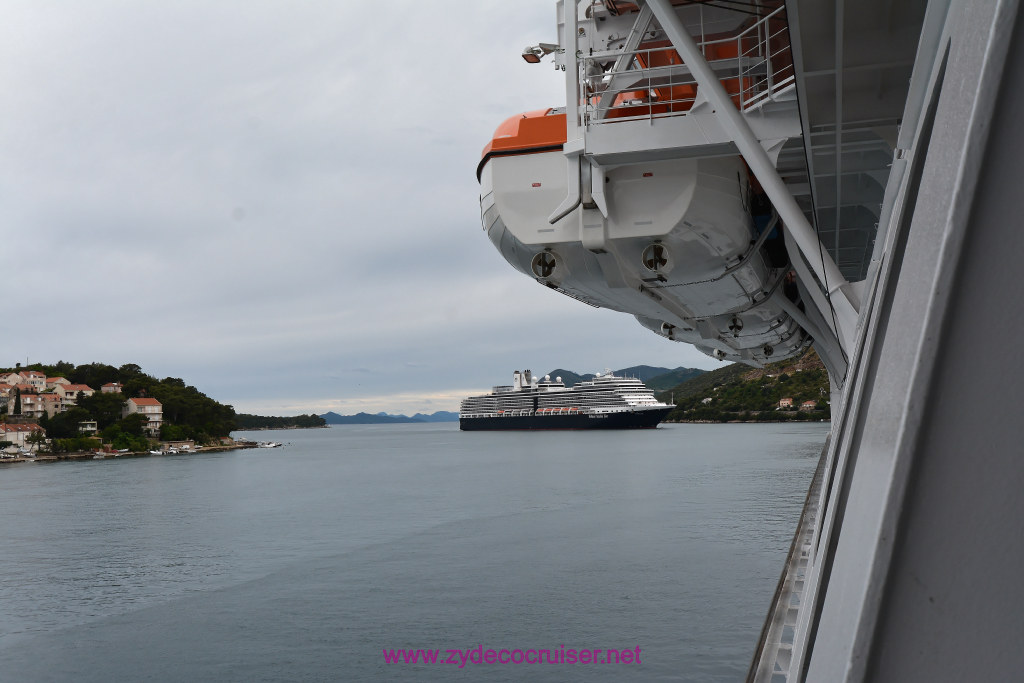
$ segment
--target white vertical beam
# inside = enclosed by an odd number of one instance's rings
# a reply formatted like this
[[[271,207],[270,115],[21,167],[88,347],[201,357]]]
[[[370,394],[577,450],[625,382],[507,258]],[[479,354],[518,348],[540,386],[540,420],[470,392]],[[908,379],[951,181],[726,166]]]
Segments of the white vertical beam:
[[[668,0],[645,0],[673,45],[689,68],[703,94],[713,106],[717,119],[730,136],[784,221],[785,227],[821,282],[826,285],[832,307],[835,312],[840,343],[848,353],[852,350],[858,316],[857,308],[841,288],[848,283],[831,258],[822,248],[815,232],[778,174],[774,165],[747,122],[737,109],[675,12]]]
[[[577,0],[565,0],[561,5],[564,30],[562,41],[565,51],[566,83],[566,142],[562,148],[567,160],[567,179],[568,195],[548,218],[550,224],[554,224],[563,218],[581,204],[580,156],[583,151],[583,144],[579,122],[579,80]]]
[[[565,34],[562,41],[565,51],[566,81],[566,108],[567,142],[571,142],[579,138],[579,63],[577,54],[579,49],[578,33],[577,0],[565,0],[563,7],[563,23]]]

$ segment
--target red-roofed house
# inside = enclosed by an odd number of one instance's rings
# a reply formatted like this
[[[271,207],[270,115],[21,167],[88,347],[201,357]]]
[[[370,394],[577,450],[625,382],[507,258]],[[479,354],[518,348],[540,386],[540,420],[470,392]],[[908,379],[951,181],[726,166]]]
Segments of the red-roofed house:
[[[817,406],[817,402],[813,400],[809,400],[802,403],[799,410],[807,410],[805,411],[815,410]]]
[[[151,398],[129,398],[122,411],[122,417],[135,413],[144,414],[147,418],[148,422],[145,428],[148,433],[153,436],[158,436],[162,422],[162,405],[157,399]]]
[[[40,418],[47,413],[47,407],[40,394],[24,393],[21,396],[21,410],[20,415],[27,417]]]
[[[45,415],[51,418],[55,415],[65,410],[63,398],[61,396],[51,393],[35,394],[33,393],[21,394],[21,415],[38,419]]]
[[[793,404],[793,399],[790,397],[780,399],[778,407],[779,409],[792,408]]]
[[[32,433],[39,432],[45,434],[44,430],[38,425],[33,423],[23,424],[18,424],[0,423],[0,441],[10,441],[16,446],[21,447],[25,447],[28,438]]]
[[[58,413],[66,411],[66,404],[62,396],[52,393],[44,393],[37,396],[42,402],[47,416],[51,418]]]
[[[0,383],[5,383],[13,386],[22,383],[22,378],[20,374],[16,372],[11,372],[13,373],[0,374]]]
[[[42,373],[32,370],[27,371],[22,371],[20,374],[22,378],[22,382],[32,385],[36,391],[43,391],[46,387],[46,376]]]
[[[92,388],[84,384],[69,384],[64,385],[56,385],[54,388],[54,393],[61,395],[67,404],[75,405],[77,401],[77,396],[80,391],[86,396],[92,396],[95,392]]]
[[[59,384],[67,385],[70,384],[70,381],[63,377],[55,377],[51,378],[46,378],[46,387],[51,388]]]
[[[117,382],[113,382],[102,385],[101,390],[102,393],[122,393],[122,387],[121,383]]]

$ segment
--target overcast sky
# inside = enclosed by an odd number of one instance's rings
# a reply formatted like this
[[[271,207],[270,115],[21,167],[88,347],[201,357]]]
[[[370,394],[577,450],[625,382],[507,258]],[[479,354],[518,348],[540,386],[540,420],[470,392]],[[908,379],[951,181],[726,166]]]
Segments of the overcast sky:
[[[136,363],[151,375],[180,377],[217,400],[257,414],[456,410],[462,396],[510,381],[513,369],[596,371],[639,364],[712,368],[718,364],[692,348],[656,337],[624,314],[590,308],[539,285],[508,267],[481,230],[475,169],[482,148],[502,119],[521,111],[564,104],[563,80],[548,62],[529,66],[518,56],[526,45],[555,40],[555,2],[289,2],[7,0],[0,28],[0,255],[4,276],[0,366],[27,362]]]

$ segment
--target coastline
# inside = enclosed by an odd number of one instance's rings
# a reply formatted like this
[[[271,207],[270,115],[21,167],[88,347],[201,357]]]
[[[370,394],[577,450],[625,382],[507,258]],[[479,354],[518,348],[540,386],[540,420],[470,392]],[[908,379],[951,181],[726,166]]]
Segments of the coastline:
[[[307,426],[294,426],[266,427],[240,428],[232,431],[243,431],[247,432],[252,431],[274,431],[287,430],[310,429],[322,429],[329,428],[331,424],[323,424],[325,425]]]
[[[73,461],[120,458],[157,457],[168,457],[194,455],[206,453],[258,448],[257,442],[245,442],[231,445],[223,445],[204,447],[198,450],[167,452],[156,454],[147,451],[122,453],[96,452],[63,453],[59,454],[44,454],[33,457],[22,457],[0,459],[0,465],[30,462],[46,462]]]

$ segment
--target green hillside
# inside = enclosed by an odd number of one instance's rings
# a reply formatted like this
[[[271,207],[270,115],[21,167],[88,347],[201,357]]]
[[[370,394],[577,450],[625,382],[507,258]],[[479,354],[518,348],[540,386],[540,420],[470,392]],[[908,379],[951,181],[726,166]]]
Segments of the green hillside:
[[[79,365],[60,361],[51,365],[38,363],[5,371],[35,370],[49,377],[63,377],[73,384],[85,384],[97,392],[91,396],[82,396],[75,406],[48,419],[44,416],[38,422],[50,437],[58,439],[77,437],[79,421],[95,420],[104,438],[116,445],[131,437],[141,438],[142,429],[136,416],[122,417],[122,408],[127,398],[148,397],[157,399],[162,405],[163,422],[159,436],[165,440],[194,439],[202,444],[227,434],[234,429],[236,416],[232,406],[221,404],[178,378],[169,377],[158,379],[145,373],[137,364],[126,364],[119,367],[98,363]],[[105,383],[120,382],[123,393],[103,393],[99,390]],[[138,440],[136,445],[144,446],[144,440]]]
[[[239,413],[235,416],[236,429],[243,430],[274,429],[290,429],[324,427],[327,422],[321,417],[313,414],[293,416],[261,416],[249,414]]]
[[[667,421],[770,421],[830,419],[829,394],[829,380],[823,365],[814,350],[810,350],[801,357],[768,365],[761,370],[738,364],[733,364],[698,376],[657,395],[661,399],[667,401],[674,400],[677,408],[667,417]],[[794,409],[778,409],[782,398],[792,399]],[[798,410],[805,401],[815,401],[817,405],[815,410]]]
[[[739,381],[742,376],[752,369],[736,362],[715,370],[706,372],[681,382],[655,395],[660,399],[668,402],[673,396],[678,405],[680,400],[696,396],[702,397],[714,387]]]

